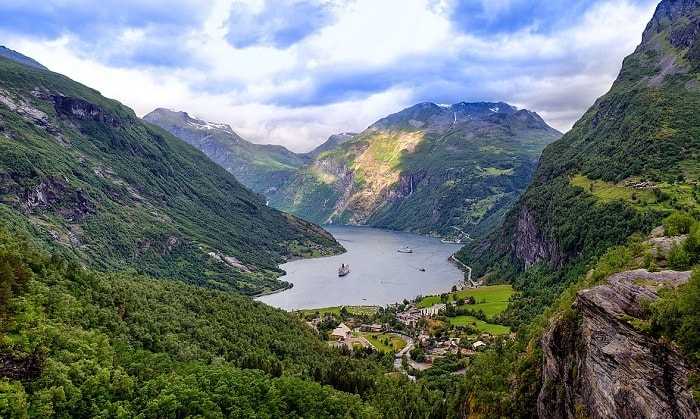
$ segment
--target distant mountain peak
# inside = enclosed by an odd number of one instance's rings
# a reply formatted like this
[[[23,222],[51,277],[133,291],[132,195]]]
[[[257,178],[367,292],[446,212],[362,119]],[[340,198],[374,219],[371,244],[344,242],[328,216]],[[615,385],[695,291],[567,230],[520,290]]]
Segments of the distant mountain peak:
[[[435,129],[440,130],[449,128],[455,124],[488,120],[492,122],[508,124],[514,120],[531,124],[538,124],[545,128],[551,129],[541,117],[532,111],[518,108],[505,102],[470,102],[462,101],[450,105],[442,103],[426,102],[421,102],[379,120],[368,128],[373,130],[394,129],[399,129],[411,127],[415,129]]]
[[[177,111],[166,108],[156,108],[155,110],[144,116],[143,119],[150,122],[156,120],[168,120],[172,122],[177,122],[199,130],[213,130],[215,129],[227,131],[236,134],[229,124],[209,122],[192,115],[184,111]]]
[[[307,162],[307,157],[292,152],[281,145],[261,144],[252,143],[241,137],[228,124],[209,122],[182,111],[176,111],[164,108],[158,108],[144,116],[144,120],[160,127],[204,152],[208,157],[231,173],[246,186],[259,193],[263,193],[281,183],[299,167]]]
[[[0,46],[0,56],[24,65],[35,68],[45,70],[49,69],[35,60],[18,52],[8,48],[4,46]]]

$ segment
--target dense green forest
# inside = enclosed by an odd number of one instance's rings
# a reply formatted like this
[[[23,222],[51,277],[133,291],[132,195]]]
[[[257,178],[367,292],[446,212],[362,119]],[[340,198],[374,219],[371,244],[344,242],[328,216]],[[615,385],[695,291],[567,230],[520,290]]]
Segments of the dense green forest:
[[[295,316],[235,294],[131,274],[90,272],[73,261],[52,256],[4,229],[0,233],[0,377],[0,417],[184,417],[190,415],[209,417],[444,417],[459,406],[455,398],[440,390],[432,390],[422,384],[414,384],[400,374],[384,375],[391,370],[392,356],[358,354],[354,357],[330,348]]]
[[[235,290],[250,294],[285,286],[276,279],[281,272],[276,265],[290,257],[328,254],[341,249],[331,236],[316,226],[267,207],[261,197],[244,188],[228,173],[194,148],[164,131],[140,120],[130,109],[56,73],[25,66],[0,57],[0,209],[6,218],[28,219],[47,243],[77,257],[91,266],[104,271],[129,269],[155,276],[167,277],[214,288]]]

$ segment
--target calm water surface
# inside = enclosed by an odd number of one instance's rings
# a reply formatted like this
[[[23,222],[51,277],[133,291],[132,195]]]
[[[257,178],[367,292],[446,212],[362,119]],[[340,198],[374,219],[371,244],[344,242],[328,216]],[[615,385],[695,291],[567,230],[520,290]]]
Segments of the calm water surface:
[[[328,257],[293,261],[280,266],[288,273],[282,279],[295,285],[289,290],[258,298],[267,304],[289,310],[344,305],[384,305],[400,301],[406,298],[411,299],[418,295],[434,294],[447,291],[462,279],[463,273],[448,261],[448,257],[459,249],[460,245],[444,244],[437,239],[413,234],[363,227],[344,227],[325,227],[347,250],[345,254]],[[341,263],[349,264],[352,272],[344,277],[338,277],[337,272]],[[405,245],[413,249],[413,253],[407,254],[396,252]]]

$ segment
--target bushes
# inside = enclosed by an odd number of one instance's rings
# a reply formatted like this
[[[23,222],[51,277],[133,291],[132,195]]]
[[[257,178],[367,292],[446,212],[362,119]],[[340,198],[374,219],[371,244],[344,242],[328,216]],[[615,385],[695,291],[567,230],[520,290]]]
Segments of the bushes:
[[[683,220],[680,222],[673,222],[677,225],[672,226],[673,231],[685,232],[689,235],[684,242],[673,246],[669,255],[668,260],[669,266],[674,269],[687,269],[700,262],[700,223],[691,217],[683,218],[673,217],[678,220]],[[672,214],[667,220],[674,216]]]
[[[665,336],[678,343],[681,348],[697,367],[700,362],[700,317],[700,269],[696,269],[687,283],[675,289],[662,290],[660,299],[650,305],[651,315],[651,332],[658,336]]]
[[[693,217],[686,213],[677,211],[671,214],[671,215],[664,219],[663,223],[665,235],[668,236],[675,236],[689,233],[691,227],[696,221]]]

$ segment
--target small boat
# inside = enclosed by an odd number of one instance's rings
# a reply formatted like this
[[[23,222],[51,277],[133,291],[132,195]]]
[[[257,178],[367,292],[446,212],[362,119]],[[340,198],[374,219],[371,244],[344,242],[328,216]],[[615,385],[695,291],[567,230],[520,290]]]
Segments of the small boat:
[[[338,276],[341,277],[348,275],[350,273],[350,269],[349,265],[341,264],[341,265],[338,270]]]
[[[413,251],[410,247],[406,246],[404,246],[404,247],[397,250],[400,253],[413,253]]]
[[[421,272],[426,272],[426,269],[424,268],[419,268],[418,270]]]

